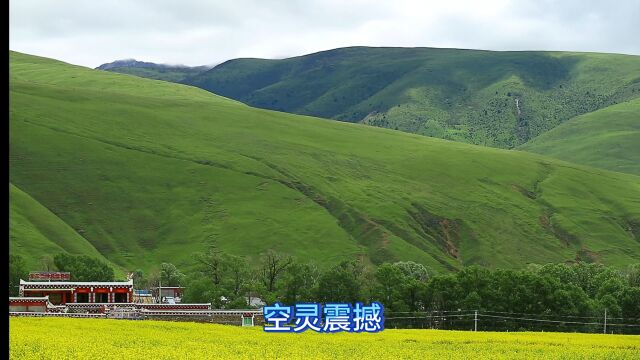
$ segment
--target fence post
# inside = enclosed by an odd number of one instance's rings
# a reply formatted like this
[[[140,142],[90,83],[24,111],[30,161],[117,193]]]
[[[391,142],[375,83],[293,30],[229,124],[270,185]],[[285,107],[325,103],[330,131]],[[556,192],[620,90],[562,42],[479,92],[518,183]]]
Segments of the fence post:
[[[477,332],[477,326],[478,316],[478,312],[476,309],[474,312],[474,332]]]
[[[607,310],[605,307],[604,314],[604,329],[603,333],[606,334],[607,322]]]

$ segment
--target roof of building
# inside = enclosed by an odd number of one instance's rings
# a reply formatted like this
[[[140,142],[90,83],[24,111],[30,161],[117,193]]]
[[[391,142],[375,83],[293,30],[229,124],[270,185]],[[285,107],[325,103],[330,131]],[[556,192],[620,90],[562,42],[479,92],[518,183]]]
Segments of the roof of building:
[[[150,289],[156,289],[160,288],[165,289],[185,289],[185,287],[177,286],[162,286],[160,287],[153,287]]]
[[[81,287],[114,287],[133,286],[133,280],[122,282],[87,282],[65,281],[25,281],[21,279],[20,284],[21,286],[25,286],[43,288],[47,288],[56,287],[60,288]]]
[[[47,296],[43,296],[45,297],[9,297],[9,302],[14,301],[33,302],[37,302],[48,301],[49,297]]]

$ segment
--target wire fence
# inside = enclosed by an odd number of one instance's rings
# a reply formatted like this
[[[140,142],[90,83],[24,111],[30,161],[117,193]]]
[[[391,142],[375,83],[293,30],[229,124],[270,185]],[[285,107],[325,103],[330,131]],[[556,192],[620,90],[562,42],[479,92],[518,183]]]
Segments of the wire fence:
[[[457,310],[449,311],[419,312],[385,312],[385,328],[420,329],[462,330],[475,331],[526,331],[571,332],[618,334],[640,334],[640,319],[636,318],[602,317],[544,314],[534,314],[492,311]]]

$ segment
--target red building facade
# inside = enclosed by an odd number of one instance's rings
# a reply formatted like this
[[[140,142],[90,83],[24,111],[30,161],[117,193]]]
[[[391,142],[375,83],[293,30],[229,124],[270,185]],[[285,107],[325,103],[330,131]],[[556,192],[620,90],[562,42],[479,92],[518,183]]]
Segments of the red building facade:
[[[133,299],[133,281],[121,282],[84,282],[62,281],[28,281],[20,280],[19,293],[21,297],[43,297],[48,296],[50,302],[55,305],[71,303],[130,303]]]
[[[9,312],[47,312],[48,308],[49,302],[47,297],[9,297]]]

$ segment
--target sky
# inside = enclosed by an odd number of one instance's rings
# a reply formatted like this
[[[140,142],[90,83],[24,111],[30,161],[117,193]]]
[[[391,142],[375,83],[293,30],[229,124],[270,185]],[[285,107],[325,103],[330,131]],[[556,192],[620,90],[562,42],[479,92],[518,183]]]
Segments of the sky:
[[[448,0],[444,1],[410,0],[376,1],[354,0],[208,0],[104,0],[98,1],[76,0],[10,0],[10,50],[59,59],[74,64],[92,67],[118,59],[134,59],[168,64],[201,65],[214,65],[229,59],[241,57],[282,58],[347,46],[446,47],[495,50],[550,50],[608,52],[640,55],[640,0],[597,1],[593,0],[470,0]]]

